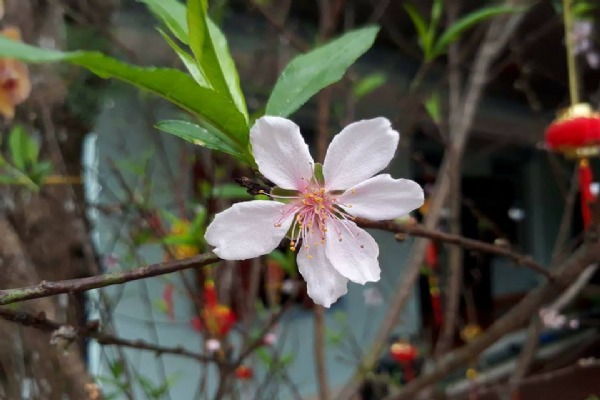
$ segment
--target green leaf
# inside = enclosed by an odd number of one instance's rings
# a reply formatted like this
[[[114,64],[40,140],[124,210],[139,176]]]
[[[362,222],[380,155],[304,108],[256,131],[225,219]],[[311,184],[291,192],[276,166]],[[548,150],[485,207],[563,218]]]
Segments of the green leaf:
[[[248,128],[246,120],[229,98],[211,89],[199,86],[189,75],[174,69],[134,66],[109,57],[97,52],[78,51],[74,52],[63,52],[39,48],[0,37],[0,56],[15,58],[32,63],[43,63],[65,61],[88,69],[97,75],[104,78],[115,78],[156,94],[188,111],[192,112],[242,146],[246,145],[248,141]]]
[[[387,77],[384,73],[373,73],[366,76],[360,80],[356,82],[354,86],[353,91],[354,96],[358,99],[370,93],[385,84]]]
[[[433,92],[425,102],[425,107],[430,117],[436,124],[441,122],[441,108],[440,101],[441,101],[439,92],[435,91],[437,92]]]
[[[162,35],[165,40],[178,56],[190,74],[199,85],[208,88],[212,88],[206,77],[205,78],[203,71],[199,67],[195,60],[188,52],[183,49],[173,40],[169,37],[167,33],[159,29],[159,33]]]
[[[177,136],[196,145],[202,146],[214,150],[220,151],[234,156],[243,161],[248,162],[249,155],[244,153],[233,143],[226,137],[220,134],[216,131],[210,131],[196,124],[190,122],[178,120],[166,120],[158,123],[155,127],[160,130]]]
[[[442,13],[443,9],[443,0],[434,0],[431,9],[431,16],[428,28],[427,41],[429,48],[431,48],[431,46],[434,42],[436,33]]]
[[[161,19],[176,37],[185,44],[189,44],[196,59],[200,74],[209,82],[211,87],[225,96],[230,98],[248,123],[248,113],[243,94],[240,87],[238,73],[228,48],[226,38],[220,30],[210,19],[207,14],[206,0],[190,0],[187,9],[185,5],[175,0],[139,0],[145,3],[156,16]],[[187,65],[188,58],[183,62]],[[193,73],[188,66],[189,73]]]
[[[205,223],[206,221],[207,211],[205,207],[201,205],[197,205],[194,209],[196,215],[192,221],[189,228],[189,235],[197,237],[201,237],[205,236],[202,233],[204,229]]]
[[[446,52],[450,44],[458,39],[462,33],[471,28],[475,25],[494,16],[510,13],[521,12],[525,9],[524,7],[506,6],[489,6],[470,13],[462,17],[453,24],[440,36],[435,44],[432,52],[430,56],[430,60]]]
[[[149,9],[171,32],[176,38],[185,44],[188,44],[188,32],[186,20],[186,6],[177,0],[137,0],[147,5]]]
[[[336,39],[305,54],[297,56],[289,63],[280,76],[271,94],[266,107],[266,114],[287,117],[298,109],[323,88],[340,80],[351,65],[371,47],[380,28],[372,26],[348,32]]]
[[[47,161],[43,161],[38,163],[33,164],[29,171],[29,175],[32,181],[38,186],[42,186],[46,177],[52,174],[53,170],[53,166],[51,162]]]
[[[593,20],[593,15],[588,15],[598,8],[598,5],[587,1],[580,1],[574,3],[571,8],[572,15],[576,18],[584,18],[589,17]]]
[[[112,377],[117,379],[121,377],[125,371],[125,366],[123,362],[119,360],[109,364],[109,367]]]
[[[202,62],[203,51],[206,33],[206,20],[207,4],[206,0],[189,0],[187,8],[187,17],[189,45],[196,59],[201,66]]]
[[[249,118],[245,98],[241,89],[238,72],[233,59],[229,50],[227,41],[225,36],[218,26],[209,19],[207,19],[207,25],[213,45],[216,56],[226,83],[233,101],[236,105],[238,109],[245,117],[248,123]]]
[[[161,242],[166,245],[175,245],[173,246],[182,245],[187,245],[194,246],[198,245],[198,238],[185,234],[183,235],[180,234],[176,235],[169,235],[162,238]]]
[[[411,20],[419,38],[419,43],[422,49],[426,59],[428,59],[428,56],[431,50],[431,42],[427,39],[429,38],[428,29],[427,23],[418,11],[413,5],[409,4],[405,4],[404,7],[405,10],[408,14]]]
[[[15,167],[22,171],[29,169],[32,165],[36,163],[39,155],[39,146],[37,142],[28,135],[20,125],[16,125],[12,129],[9,135],[9,149],[11,157]]]

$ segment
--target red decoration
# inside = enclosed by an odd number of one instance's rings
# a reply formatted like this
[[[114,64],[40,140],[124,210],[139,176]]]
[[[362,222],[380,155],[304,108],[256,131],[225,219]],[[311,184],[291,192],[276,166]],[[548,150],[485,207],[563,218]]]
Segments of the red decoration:
[[[401,341],[392,344],[390,349],[390,353],[393,359],[399,362],[411,362],[415,360],[417,356],[417,351],[415,347],[409,343]]]
[[[595,199],[590,189],[593,178],[589,164],[588,157],[598,155],[600,151],[600,113],[594,111],[589,104],[581,103],[570,106],[557,116],[559,117],[547,128],[545,135],[545,143],[548,149],[563,153],[568,157],[579,158],[579,176],[581,196],[581,207],[585,228],[589,223],[592,216],[588,205]]]
[[[235,375],[238,379],[243,380],[248,380],[253,378],[253,371],[250,367],[243,365],[239,365],[241,366],[238,366],[235,372]]]
[[[222,337],[227,335],[236,322],[236,318],[234,313],[228,306],[219,303],[215,286],[213,281],[207,280],[204,285],[204,307],[199,318],[197,317],[193,318],[191,322],[195,331],[204,330],[214,337]]]
[[[418,353],[416,348],[411,344],[405,341],[396,341],[390,348],[390,354],[393,359],[403,365],[406,382],[414,379],[415,375],[414,371],[413,364],[417,357]]]

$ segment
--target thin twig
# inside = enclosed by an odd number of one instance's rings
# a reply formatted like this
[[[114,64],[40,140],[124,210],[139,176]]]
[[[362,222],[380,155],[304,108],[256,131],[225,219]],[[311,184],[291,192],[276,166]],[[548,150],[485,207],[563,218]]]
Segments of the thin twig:
[[[438,381],[458,367],[468,362],[485,350],[503,336],[519,328],[530,319],[532,314],[536,313],[539,307],[556,295],[558,291],[556,286],[548,282],[544,282],[519,302],[514,308],[499,319],[487,330],[468,344],[441,357],[429,371],[406,385],[401,392],[396,392],[383,400],[403,400],[412,399],[422,389]],[[558,275],[561,282],[572,282],[594,261],[600,258],[600,242],[584,243],[565,263],[560,266]]]
[[[189,351],[181,347],[169,347],[156,344],[151,344],[139,339],[125,339],[99,331],[96,323],[90,323],[84,327],[72,327],[47,318],[43,312],[37,315],[5,307],[0,307],[0,318],[7,321],[49,332],[58,332],[66,327],[65,332],[72,332],[73,335],[63,337],[68,341],[73,341],[77,338],[85,337],[92,338],[102,345],[111,345],[155,352],[157,355],[166,354],[176,355],[193,359],[200,362],[211,362],[216,360],[211,357]]]
[[[0,305],[4,305],[37,298],[47,297],[64,293],[72,294],[94,289],[167,274],[188,269],[203,267],[221,260],[211,252],[207,252],[184,260],[168,261],[154,264],[126,271],[109,273],[83,278],[58,281],[43,281],[36,285],[26,287],[0,290]]]
[[[396,233],[403,233],[413,236],[431,239],[449,244],[453,244],[464,248],[473,251],[506,257],[514,261],[516,265],[528,268],[543,276],[550,281],[555,281],[555,277],[542,265],[538,263],[530,256],[519,253],[507,247],[496,245],[481,241],[467,238],[459,235],[454,235],[432,230],[422,226],[412,226],[396,223],[392,221],[372,221],[360,218],[354,220],[360,227],[384,230]]]
[[[437,226],[443,205],[446,201],[449,189],[449,183],[447,177],[456,159],[461,157],[466,144],[484,86],[487,82],[487,73],[491,64],[504,47],[522,19],[523,14],[513,14],[507,18],[499,18],[493,21],[490,26],[476,56],[473,66],[473,71],[466,87],[463,102],[464,106],[461,113],[461,120],[452,143],[446,151],[436,182],[435,195],[425,222],[427,228],[432,229]],[[427,240],[417,240],[413,247],[411,256],[407,263],[405,273],[392,299],[383,321],[364,360],[339,394],[336,399],[347,399],[352,397],[364,380],[364,375],[363,371],[372,369],[395,327],[399,317],[411,295],[413,287],[419,276],[427,245]]]

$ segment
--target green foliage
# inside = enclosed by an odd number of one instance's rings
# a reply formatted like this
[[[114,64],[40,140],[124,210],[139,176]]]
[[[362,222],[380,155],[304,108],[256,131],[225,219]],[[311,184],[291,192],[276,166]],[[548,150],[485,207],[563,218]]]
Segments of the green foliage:
[[[356,82],[353,88],[353,92],[354,96],[358,99],[365,96],[380,87],[385,84],[387,80],[387,76],[382,73],[373,73],[364,77]]]
[[[161,96],[184,109],[193,113],[238,143],[247,143],[248,129],[244,116],[236,108],[230,99],[211,89],[199,86],[190,76],[178,70],[163,68],[134,66],[96,52],[77,51],[73,52],[63,52],[39,48],[0,37],[0,56],[10,57],[33,63],[44,63],[64,61],[86,68],[102,78],[113,78],[118,79]]]
[[[441,55],[447,51],[449,45],[459,39],[459,38],[464,32],[478,24],[494,16],[510,13],[520,12],[524,10],[522,7],[508,6],[489,6],[472,12],[462,17],[449,27],[438,39],[433,49],[433,56]]]
[[[39,147],[36,141],[27,135],[21,126],[17,125],[11,131],[9,135],[9,150],[15,167],[20,170],[24,171],[38,159],[39,151]]]
[[[212,196],[218,198],[226,199],[243,200],[249,200],[254,198],[253,196],[247,193],[246,189],[236,184],[224,184],[213,187],[212,192]]]
[[[150,379],[136,372],[135,377],[146,397],[146,399],[153,400],[159,400],[163,399],[167,395],[169,391],[174,385],[179,378],[180,374],[175,374],[168,377],[164,382],[160,383],[155,383]]]
[[[266,107],[266,114],[287,117],[298,109],[323,88],[340,80],[351,65],[371,47],[379,30],[378,27],[372,26],[348,32],[336,39],[307,53],[295,57],[286,67],[280,76],[271,94]]]
[[[224,34],[208,15],[207,0],[188,0],[187,6],[177,0],[140,0],[162,23],[164,29],[158,31],[181,60],[189,73],[170,68],[144,67],[129,64],[95,51],[81,51],[65,52],[41,48],[0,37],[0,57],[9,57],[32,63],[67,62],[87,69],[100,77],[117,79],[160,96],[197,117],[199,124],[182,121],[162,121],[157,128],[202,146],[229,154],[250,165],[255,166],[249,143],[249,117],[244,96],[240,87],[239,76]],[[266,107],[266,113],[272,115],[287,116],[295,111],[323,88],[339,80],[353,63],[372,46],[378,31],[379,27],[368,27],[349,32],[327,44],[293,59],[279,78]],[[363,95],[382,83],[381,78],[375,78],[358,89],[358,93]],[[14,161],[20,166],[26,162],[26,158],[18,158]]]
[[[53,170],[52,164],[46,161],[39,161],[40,146],[38,142],[32,137],[26,133],[23,127],[19,125],[14,125],[8,136],[8,146],[9,158],[8,162],[4,157],[0,156],[0,184],[20,185],[24,185],[33,190],[39,190],[45,178],[51,174]]]
[[[232,155],[241,160],[248,162],[252,160],[251,156],[244,154],[244,150],[236,143],[219,131],[214,129],[209,130],[198,125],[190,122],[179,120],[166,120],[160,122],[156,125],[157,129],[172,134],[192,143],[198,145],[211,149],[220,151]]]
[[[439,92],[435,91],[427,99],[424,104],[427,112],[432,120],[438,125],[441,121],[441,101]]]
[[[184,44],[188,44],[195,58],[199,71],[211,88],[228,96],[248,123],[248,115],[243,94],[240,87],[238,73],[229,51],[226,39],[224,35],[208,16],[206,0],[189,0],[188,7],[176,0],[141,0],[169,30],[172,34]],[[180,51],[174,49],[177,53],[181,57]]]
[[[184,232],[170,234],[162,238],[162,243],[169,246],[186,245],[194,246],[200,249],[204,244],[204,234],[206,227],[206,217],[207,213],[205,208],[201,206],[195,208],[195,218],[189,223],[185,220],[181,219],[174,214],[166,210],[162,209],[160,211],[161,216],[172,226],[187,226],[187,228]]]
[[[516,6],[496,5],[486,6],[462,16],[436,38],[436,36],[443,7],[443,2],[440,0],[435,0],[432,6],[430,20],[428,24],[415,7],[409,4],[405,4],[404,7],[411,20],[419,38],[419,44],[424,54],[425,62],[430,62],[441,55],[445,54],[448,50],[449,45],[459,39],[461,35],[478,24],[495,16],[509,13],[522,12],[525,8]]]
[[[572,0],[571,7],[571,11],[573,15],[576,19],[594,18],[593,12],[598,8],[597,0]],[[561,0],[552,0],[551,3],[553,5],[554,9],[557,14],[563,14],[563,5]]]
[[[150,11],[161,21],[178,40],[187,45],[188,43],[188,33],[186,21],[187,13],[185,6],[177,0],[138,0],[147,5]]]

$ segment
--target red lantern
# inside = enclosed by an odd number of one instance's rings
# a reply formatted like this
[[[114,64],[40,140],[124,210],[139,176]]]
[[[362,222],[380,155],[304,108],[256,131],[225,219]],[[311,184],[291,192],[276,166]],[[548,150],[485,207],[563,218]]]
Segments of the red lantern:
[[[410,381],[415,378],[414,368],[413,364],[416,359],[418,354],[417,349],[413,345],[406,341],[401,340],[392,344],[390,348],[390,354],[393,359],[398,362],[403,366],[405,375],[406,381]]]
[[[594,196],[591,192],[592,174],[589,164],[588,157],[598,155],[600,151],[600,113],[594,111],[588,103],[580,103],[571,106],[562,111],[557,118],[547,129],[545,135],[545,144],[548,149],[559,152],[570,158],[577,158],[579,162],[579,176],[581,196],[581,207],[585,227],[590,223],[591,215],[589,207],[590,202],[594,200]]]

